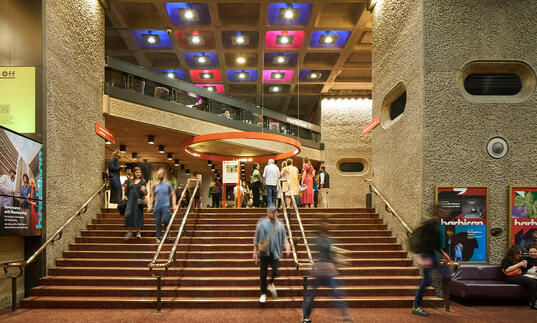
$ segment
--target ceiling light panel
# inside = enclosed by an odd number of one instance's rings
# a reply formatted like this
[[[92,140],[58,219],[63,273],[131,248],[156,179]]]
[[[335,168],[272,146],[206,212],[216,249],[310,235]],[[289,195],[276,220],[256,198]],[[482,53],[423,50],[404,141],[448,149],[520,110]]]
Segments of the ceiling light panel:
[[[313,31],[310,38],[309,47],[314,48],[340,48],[340,49],[344,48],[347,41],[351,34],[351,31],[339,31]]]
[[[207,4],[203,3],[170,2],[164,4],[169,18],[172,24],[177,25],[211,25],[211,18],[209,8]]]
[[[171,49],[173,46],[171,42],[169,35],[163,30],[134,30],[131,34],[135,42],[140,48],[145,49]]]
[[[308,24],[310,18],[313,5],[310,3],[271,3],[268,7],[268,25],[297,25],[304,26]]]

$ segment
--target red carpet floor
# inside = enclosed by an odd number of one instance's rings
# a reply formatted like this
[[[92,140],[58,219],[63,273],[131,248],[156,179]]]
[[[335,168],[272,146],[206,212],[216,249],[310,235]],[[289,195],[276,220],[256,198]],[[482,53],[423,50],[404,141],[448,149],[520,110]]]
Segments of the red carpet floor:
[[[151,310],[91,310],[69,309],[19,309],[14,315],[6,309],[0,313],[0,322],[70,322],[126,322],[130,323],[141,322],[145,323],[152,322],[210,322],[227,323],[234,322],[287,323],[300,322],[301,312],[297,309],[228,309],[224,310],[214,309],[199,309],[189,310],[183,309],[163,310],[162,314]],[[532,322],[537,322],[537,311],[524,306],[465,306],[453,303],[451,312],[445,312],[441,309],[430,309],[431,318],[418,317],[410,313],[410,309],[399,309],[395,308],[383,309],[379,308],[365,309],[353,309],[352,313],[355,322],[457,322],[515,322],[519,323]],[[335,309],[315,309],[312,315],[312,322],[317,323],[341,322],[339,314]]]

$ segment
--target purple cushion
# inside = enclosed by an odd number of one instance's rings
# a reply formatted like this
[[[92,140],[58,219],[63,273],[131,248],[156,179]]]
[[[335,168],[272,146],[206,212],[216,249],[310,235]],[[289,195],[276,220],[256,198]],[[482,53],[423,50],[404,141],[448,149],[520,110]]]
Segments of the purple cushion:
[[[505,280],[505,276],[501,270],[499,265],[460,265],[452,280],[496,280],[503,281]]]

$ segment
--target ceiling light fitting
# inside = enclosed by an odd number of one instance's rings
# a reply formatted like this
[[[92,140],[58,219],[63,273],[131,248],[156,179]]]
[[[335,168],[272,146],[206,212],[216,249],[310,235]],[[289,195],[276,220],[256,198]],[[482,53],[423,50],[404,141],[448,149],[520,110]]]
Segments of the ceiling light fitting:
[[[204,86],[205,89],[209,91],[214,92],[216,90],[214,86]]]
[[[173,160],[173,156],[172,153],[167,153],[167,160]]]
[[[337,42],[338,36],[339,35],[331,34],[325,34],[320,37],[319,42],[322,45],[330,44],[334,44]]]
[[[138,158],[138,154],[135,152],[132,153],[132,158],[133,160],[137,160]]]
[[[179,159],[175,159],[174,164],[174,166],[179,167],[177,166],[181,166],[180,165]]]
[[[276,44],[281,45],[288,45],[292,43],[294,38],[294,36],[288,35],[278,35],[276,38]]]
[[[164,151],[165,146],[163,145],[159,145],[159,153],[163,153],[161,154],[165,153],[165,149]]]
[[[158,35],[148,34],[142,34],[141,37],[145,45],[153,46],[156,45],[160,45],[161,43],[160,37]]]
[[[178,9],[179,16],[182,17],[182,20],[189,21],[199,21],[199,15],[197,10],[189,8],[180,8],[182,9]]]
[[[274,57],[273,62],[275,64],[288,64],[289,60],[289,56],[279,55]]]
[[[148,135],[148,139],[147,143],[153,145],[155,143],[154,138],[155,138],[154,135]]]
[[[243,79],[248,79],[249,75],[249,73],[247,72],[236,72],[235,74],[235,78],[238,79],[245,80]]]
[[[237,63],[240,64],[244,64],[246,61],[247,60],[243,57],[238,57],[236,60]]]
[[[318,79],[320,78],[322,74],[317,72],[311,72],[307,74],[307,78],[310,79]]]
[[[294,21],[298,19],[299,13],[299,9],[290,7],[291,8],[281,8],[279,14],[279,20],[282,21]]]
[[[191,45],[203,45],[205,44],[205,40],[204,37],[198,34],[194,34],[196,35],[189,36],[187,39],[188,44]]]
[[[272,86],[274,87],[270,87],[269,90],[270,92],[277,93],[281,91],[281,88],[278,86]]]
[[[214,78],[214,74],[212,73],[202,73],[201,76],[203,79],[210,79]]]
[[[196,59],[197,63],[202,64],[206,64],[210,62],[210,60],[208,56],[204,55],[198,55],[200,56],[195,56],[195,61]]]
[[[126,145],[120,145],[120,152],[122,153],[126,153]]]
[[[278,79],[278,80],[283,78],[284,77],[284,73],[277,72],[273,72],[272,74],[271,72],[271,79]]]
[[[173,72],[168,72],[167,75],[167,77],[171,79],[175,78],[175,73]]]
[[[249,37],[245,35],[234,35],[236,36],[232,36],[232,44],[238,46],[248,45],[249,43]]]

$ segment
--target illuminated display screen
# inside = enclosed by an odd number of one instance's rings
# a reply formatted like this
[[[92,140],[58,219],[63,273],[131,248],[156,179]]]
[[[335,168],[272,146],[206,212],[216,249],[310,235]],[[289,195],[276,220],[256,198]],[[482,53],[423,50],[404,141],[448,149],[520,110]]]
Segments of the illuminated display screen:
[[[35,129],[36,85],[36,76],[35,67],[0,67],[0,125],[8,128],[20,133],[35,133]]]

